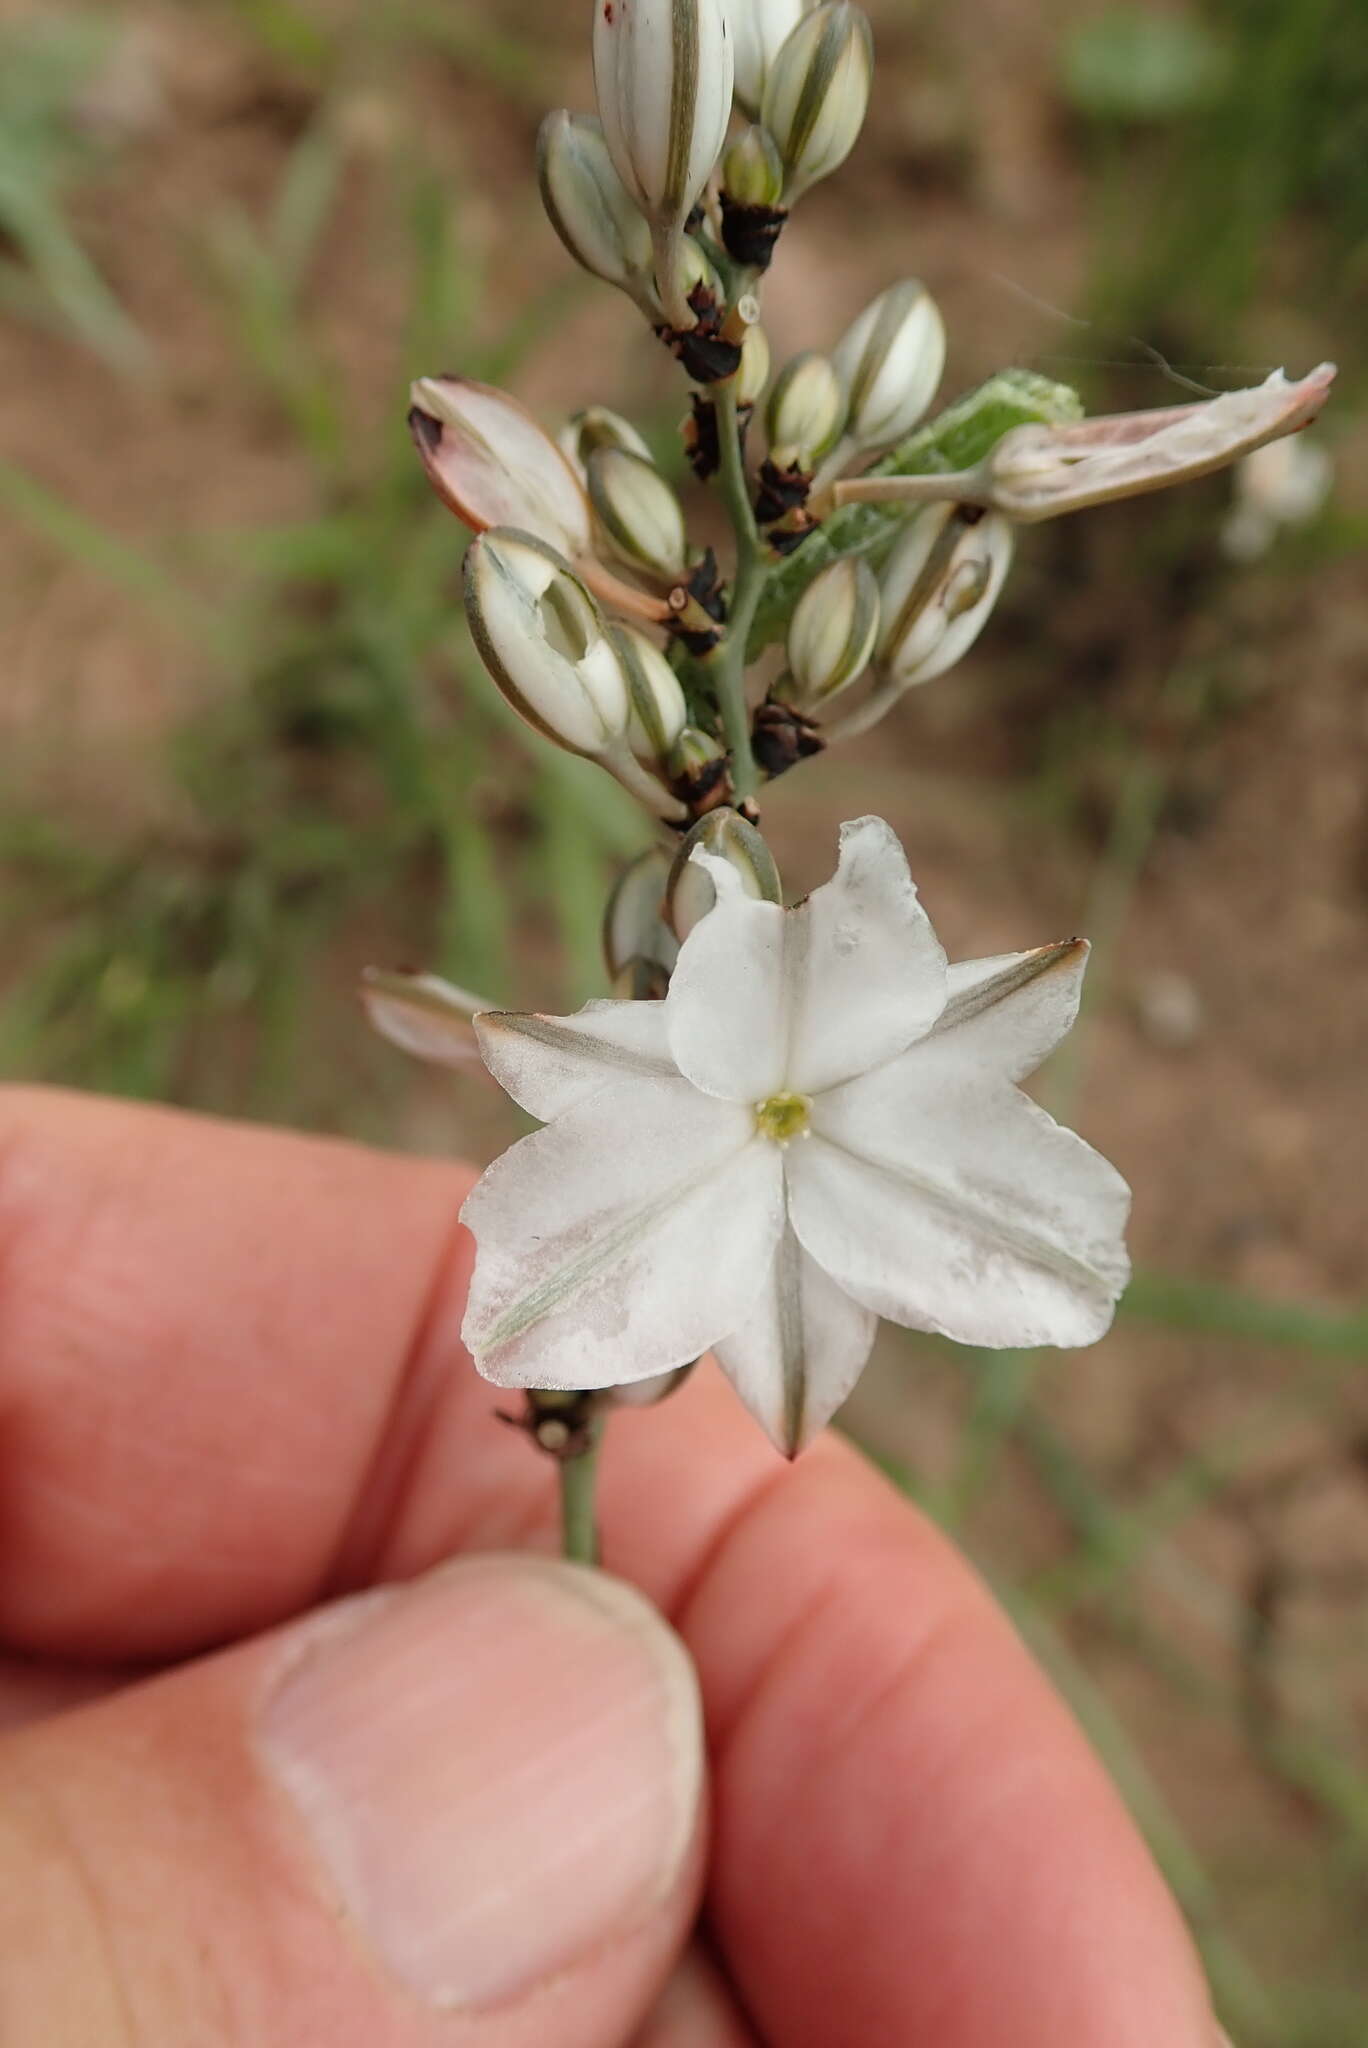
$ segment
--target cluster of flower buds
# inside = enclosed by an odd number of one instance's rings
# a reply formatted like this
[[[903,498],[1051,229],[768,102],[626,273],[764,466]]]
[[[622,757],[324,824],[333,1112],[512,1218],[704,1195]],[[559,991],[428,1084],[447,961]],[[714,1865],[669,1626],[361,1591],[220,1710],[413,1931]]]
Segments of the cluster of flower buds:
[[[811,498],[851,462],[870,455],[906,437],[922,418],[940,382],[946,353],[944,325],[935,302],[919,282],[906,279],[888,288],[858,315],[830,356],[808,350],[789,361],[775,380],[766,407],[769,453],[760,468],[755,515],[776,553],[790,553],[817,523]]]
[[[694,380],[706,384],[735,374],[740,336],[733,329],[737,294],[711,258],[704,234],[707,208],[716,206],[713,244],[746,273],[763,272],[793,201],[847,158],[863,125],[872,75],[872,40],[867,19],[849,0],[602,0],[594,8],[592,49],[597,118],[557,110],[543,121],[538,148],[539,181],[547,215],[571,256],[589,272],[628,294],[670,345]],[[750,124],[726,146],[733,106]]]
[[[537,166],[547,214],[568,250],[585,269],[630,296],[693,380],[683,451],[700,481],[720,474],[737,532],[739,576],[730,588],[712,552],[690,547],[681,497],[632,422],[600,405],[576,414],[555,441],[507,394],[459,376],[421,378],[413,388],[412,432],[434,488],[478,537],[467,558],[466,603],[476,644],[498,687],[526,720],[564,747],[601,762],[661,817],[684,827],[750,795],[755,781],[874,723],[907,690],[946,672],[973,646],[1004,586],[1016,525],[1207,472],[1303,425],[1323,403],[1333,372],[1325,366],[1297,385],[1281,378],[1201,404],[1098,420],[1039,410],[979,441],[946,427],[954,459],[917,455],[947,358],[944,321],[923,283],[904,277],[872,299],[827,353],[805,349],[773,376],[756,292],[792,203],[848,156],[864,120],[871,80],[871,30],[854,0],[597,0],[592,34],[596,117],[555,111],[540,128]],[[761,580],[786,577],[787,664],[751,717],[743,679]],[[810,573],[782,561],[846,505],[871,506],[833,535]],[[750,419],[763,403],[766,449],[748,451]],[[660,945],[621,955],[661,971]]]

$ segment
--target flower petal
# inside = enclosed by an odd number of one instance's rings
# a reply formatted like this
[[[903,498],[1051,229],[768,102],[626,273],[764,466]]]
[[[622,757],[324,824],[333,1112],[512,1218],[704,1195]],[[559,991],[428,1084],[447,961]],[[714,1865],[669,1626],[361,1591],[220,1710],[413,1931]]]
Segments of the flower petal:
[[[787,917],[786,976],[789,993],[789,1047],[784,1084],[804,1094],[825,1090],[895,1056],[928,1030],[945,1006],[946,958],[918,898],[900,842],[883,819],[867,817],[842,824],[837,873]]]
[[[1093,1342],[1104,1333],[1130,1272],[1122,1238],[1130,1192],[1115,1168],[1013,1087],[947,1083],[934,1092],[908,1092],[904,1080],[911,1061],[895,1063],[817,1101],[811,1138],[790,1148],[788,1162],[791,1220],[802,1244],[858,1301],[897,1322],[981,1346],[1079,1345]]]
[[[745,1322],[768,1267],[782,1222],[782,1165],[778,1149],[756,1138],[749,1111],[707,1099],[679,1079],[628,1082],[593,1094],[493,1162],[461,1212],[478,1245],[463,1335],[482,1374],[499,1384],[586,1389],[636,1381],[684,1364]]]
[[[879,1318],[843,1291],[801,1247],[790,1225],[785,1226],[760,1295],[742,1329],[713,1347],[717,1359],[743,1401],[781,1451],[791,1457],[807,1445],[846,1398],[867,1361]]]
[[[678,1074],[668,1048],[663,1002],[646,1000],[594,1000],[572,1016],[493,1011],[482,1011],[475,1023],[481,1057],[497,1081],[520,1106],[543,1121],[549,1121],[609,1084],[631,1079],[673,1079]]]
[[[824,1090],[896,1055],[927,1031],[945,1004],[946,960],[916,893],[901,846],[885,821],[868,817],[842,825],[837,873],[798,907],[785,913],[766,903],[745,900],[713,871],[720,899],[684,942],[666,1001],[671,1049],[680,1069],[703,1091],[733,1101],[759,1101],[783,1088],[809,1093]]]
[[[792,916],[778,905],[746,896],[734,871],[717,857],[695,854],[717,887],[717,902],[692,929],[681,947],[664,1003],[671,1052],[680,1071],[702,1092],[731,1102],[753,1104],[777,1092],[784,1086],[786,925]]]
[[[1087,941],[1073,939],[1015,954],[954,963],[948,969],[948,995],[944,1010],[926,1037],[903,1057],[909,1084],[938,1086],[949,1073],[988,1072],[992,1077],[1018,1081],[1033,1072],[1064,1037],[1076,1019],[1089,949]]]

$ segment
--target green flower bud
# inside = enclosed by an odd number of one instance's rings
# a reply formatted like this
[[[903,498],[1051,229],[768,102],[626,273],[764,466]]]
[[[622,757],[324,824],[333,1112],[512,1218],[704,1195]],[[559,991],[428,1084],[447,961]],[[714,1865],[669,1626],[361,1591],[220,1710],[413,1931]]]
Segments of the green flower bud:
[[[724,144],[732,100],[733,56],[724,0],[599,0],[594,9],[593,48],[594,83],[604,140],[622,182],[647,219],[654,243],[657,281],[670,323],[680,329],[691,325],[686,289],[680,285],[679,246],[685,221],[702,192]]]
[[[583,479],[589,456],[600,448],[616,448],[650,460],[650,451],[647,443],[631,422],[607,407],[592,406],[573,414],[558,437],[558,445],[578,476]]]
[[[717,740],[693,726],[686,726],[679,736],[669,758],[668,769],[670,789],[692,812],[701,813],[726,802],[730,789],[730,778],[725,751]]]
[[[686,541],[683,511],[673,490],[648,458],[617,447],[601,447],[591,452],[586,467],[587,491],[599,530],[611,551],[622,563],[668,586],[678,583],[686,569]]]
[[[786,643],[791,687],[780,686],[775,693],[805,711],[814,710],[858,679],[871,659],[879,626],[880,602],[878,581],[864,557],[848,556],[832,561],[813,578],[794,610]]]
[[[849,0],[827,0],[801,19],[780,48],[766,79],[760,117],[775,141],[786,168],[785,203],[790,205],[810,186],[831,173],[850,154],[863,123],[872,83],[873,41],[867,17]]]
[[[715,858],[726,861],[737,873],[748,897],[782,905],[782,887],[774,858],[759,831],[736,811],[727,806],[708,812],[682,840],[671,865],[665,895],[665,916],[681,942],[716,902],[716,887],[705,866],[691,857],[699,848]]]
[[[945,329],[936,304],[920,283],[907,279],[888,288],[859,315],[837,345],[832,360],[849,403],[844,432],[852,452],[863,452],[898,441],[917,424],[933,397],[943,371],[946,349]]]
[[[661,649],[638,630],[625,624],[608,627],[609,633],[626,679],[632,707],[627,736],[632,753],[650,767],[664,768],[687,723],[687,708],[682,686]]]
[[[769,344],[763,329],[757,322],[746,329],[742,345],[740,366],[737,375],[736,394],[738,407],[752,407],[763,394],[769,378],[771,359]]]
[[[734,44],[734,98],[743,111],[754,119],[758,115],[769,73],[783,44],[814,0],[730,0],[730,15]]]
[[[830,358],[810,350],[789,360],[776,379],[767,404],[766,419],[772,459],[776,466],[811,470],[839,436],[845,415],[845,397]]]
[[[885,563],[880,579],[881,624],[876,649],[879,664],[899,690],[931,680],[948,670],[969,650],[991,613],[1010,565],[1014,530],[1003,516],[948,504],[930,506],[910,521]]]
[[[702,247],[692,236],[684,236],[678,258],[680,283],[687,297],[702,292],[711,304],[722,308],[726,302],[726,290],[720,275]]]
[[[722,162],[722,190],[727,200],[740,207],[772,209],[780,206],[784,185],[784,165],[772,137],[760,125],[752,125],[743,131],[728,147]]]
[[[537,150],[538,177],[544,206],[552,226],[572,258],[591,274],[623,290],[650,311],[658,312],[653,276],[652,233],[616,171],[598,121],[559,110],[546,116],[539,132]]]

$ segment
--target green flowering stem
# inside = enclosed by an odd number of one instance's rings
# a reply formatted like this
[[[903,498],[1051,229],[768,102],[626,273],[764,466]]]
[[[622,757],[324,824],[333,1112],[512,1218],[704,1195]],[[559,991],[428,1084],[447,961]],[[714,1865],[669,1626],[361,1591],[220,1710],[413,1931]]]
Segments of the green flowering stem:
[[[569,1561],[595,1566],[599,1561],[599,1545],[595,1509],[597,1465],[604,1419],[596,1415],[585,1428],[583,1448],[559,1460],[563,1556]]]
[[[716,400],[719,448],[719,481],[733,527],[736,547],[736,568],[725,634],[706,661],[715,692],[731,763],[735,797],[743,800],[753,795],[758,779],[751,746],[750,716],[745,693],[747,649],[756,608],[766,583],[766,568],[750,499],[741,446],[734,378],[719,386]]]
[[[598,1562],[598,1543],[595,1513],[595,1491],[597,1464],[604,1423],[600,1398],[595,1392],[551,1389],[528,1389],[524,1395],[524,1415],[516,1420],[540,1450],[555,1461],[558,1467],[562,1529],[562,1552],[567,1560],[593,1565]]]

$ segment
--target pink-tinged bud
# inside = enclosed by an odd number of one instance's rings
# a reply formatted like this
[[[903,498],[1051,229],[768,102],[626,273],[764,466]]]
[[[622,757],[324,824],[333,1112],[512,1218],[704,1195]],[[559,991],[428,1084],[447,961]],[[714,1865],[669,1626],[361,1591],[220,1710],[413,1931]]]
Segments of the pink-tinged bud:
[[[410,429],[429,478],[441,499],[476,533],[500,525],[533,534],[572,559],[589,552],[591,525],[588,502],[577,477],[553,440],[520,404],[497,388],[458,376],[420,377],[411,388]]]

